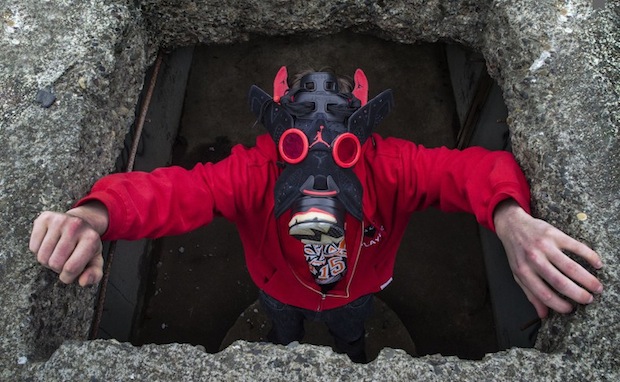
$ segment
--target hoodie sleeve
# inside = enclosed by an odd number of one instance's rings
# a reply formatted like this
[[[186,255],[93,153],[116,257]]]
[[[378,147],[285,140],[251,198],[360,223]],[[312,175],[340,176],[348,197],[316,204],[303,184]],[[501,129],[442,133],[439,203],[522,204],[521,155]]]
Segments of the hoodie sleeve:
[[[152,238],[185,233],[211,222],[214,216],[223,216],[234,222],[246,205],[250,205],[265,189],[266,171],[258,171],[258,167],[265,166],[268,160],[252,150],[236,145],[229,157],[217,163],[198,164],[190,170],[175,166],[157,169],[152,172],[136,172],[108,175],[95,183],[90,193],[78,202],[78,206],[93,200],[101,201],[107,208],[110,220],[107,232],[101,237],[105,240]]]
[[[400,194],[405,196],[405,203],[411,211],[434,206],[445,212],[466,212],[473,213],[480,224],[494,231],[493,214],[496,206],[503,200],[512,198],[526,211],[530,214],[530,195],[529,186],[521,169],[511,153],[504,151],[492,151],[479,147],[473,147],[462,150],[449,149],[444,147],[430,149],[410,143],[402,143],[400,149],[403,172],[400,177],[403,181]]]

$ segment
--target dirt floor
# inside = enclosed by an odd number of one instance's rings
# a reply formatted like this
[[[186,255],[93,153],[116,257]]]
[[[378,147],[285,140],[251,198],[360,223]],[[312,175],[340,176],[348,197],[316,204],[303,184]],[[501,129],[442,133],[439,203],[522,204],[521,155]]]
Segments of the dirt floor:
[[[454,147],[457,120],[443,44],[402,45],[363,35],[344,33],[315,40],[299,37],[259,38],[231,46],[197,46],[189,79],[180,131],[174,150],[173,164],[189,167],[199,161],[216,161],[226,156],[232,144],[252,145],[256,136],[264,132],[262,127],[253,127],[254,119],[247,106],[247,90],[254,83],[270,92],[274,75],[281,65],[288,65],[290,74],[310,67],[317,69],[328,65],[340,73],[352,75],[357,67],[364,69],[369,80],[371,97],[388,88],[394,89],[396,108],[379,129],[380,134],[404,137],[429,147],[442,146]],[[465,214],[444,214],[434,210],[417,213],[412,220],[398,257],[393,283],[378,296],[380,309],[376,313],[368,339],[375,352],[382,346],[403,348],[414,355],[413,342],[419,355],[439,353],[473,360],[498,350],[493,317],[476,223],[473,217]],[[185,235],[155,240],[152,245],[152,263],[144,309],[134,328],[133,339],[134,344],[182,342],[203,345],[208,352],[216,352],[224,345],[238,338],[260,340],[259,331],[264,329],[257,306],[257,290],[251,281],[244,264],[242,249],[234,225],[222,219],[217,219],[211,225]],[[319,333],[316,338],[306,338],[311,343],[324,342]],[[397,340],[373,340],[390,337],[385,333],[392,333]]]

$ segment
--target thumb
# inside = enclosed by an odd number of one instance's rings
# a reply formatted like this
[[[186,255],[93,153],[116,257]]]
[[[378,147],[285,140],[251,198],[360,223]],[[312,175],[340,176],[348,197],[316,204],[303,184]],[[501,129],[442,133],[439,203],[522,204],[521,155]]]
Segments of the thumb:
[[[86,266],[84,270],[80,276],[78,280],[79,285],[83,287],[95,284],[100,282],[103,276],[103,266],[104,262],[101,254],[93,257]]]

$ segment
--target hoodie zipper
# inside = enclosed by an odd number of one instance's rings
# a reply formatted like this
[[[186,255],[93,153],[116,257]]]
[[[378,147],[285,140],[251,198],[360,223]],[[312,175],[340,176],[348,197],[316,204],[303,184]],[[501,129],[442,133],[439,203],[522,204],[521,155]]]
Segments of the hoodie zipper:
[[[322,293],[321,292],[321,296],[322,296],[318,306],[317,307],[316,312],[321,312],[323,303],[324,303],[326,296],[326,294]]]

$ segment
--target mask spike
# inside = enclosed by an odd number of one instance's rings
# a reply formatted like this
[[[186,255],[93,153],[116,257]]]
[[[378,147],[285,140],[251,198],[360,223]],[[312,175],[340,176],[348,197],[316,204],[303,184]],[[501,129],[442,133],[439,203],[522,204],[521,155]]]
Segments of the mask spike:
[[[280,99],[286,92],[289,88],[287,82],[288,75],[286,66],[282,66],[279,70],[274,79],[274,93],[273,100],[279,103]]]
[[[361,101],[361,105],[363,106],[367,103],[368,99],[368,82],[367,78],[365,74],[362,69],[357,69],[354,75],[355,87],[352,93],[357,98]]]

